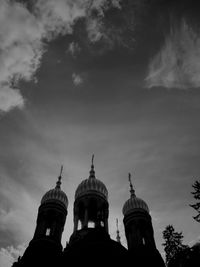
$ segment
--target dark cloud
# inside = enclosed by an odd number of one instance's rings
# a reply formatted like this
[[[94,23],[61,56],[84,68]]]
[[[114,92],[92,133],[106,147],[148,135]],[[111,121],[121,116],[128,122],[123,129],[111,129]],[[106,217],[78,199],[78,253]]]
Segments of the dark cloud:
[[[42,57],[45,51],[44,47],[45,41],[51,41],[60,35],[71,34],[73,31],[73,25],[78,19],[86,16],[88,12],[95,10],[100,14],[107,5],[107,0],[95,1],[91,1],[87,0],[83,1],[78,0],[74,1],[58,0],[59,1],[51,0],[46,1],[42,0],[32,1],[30,5],[26,5],[23,1],[6,1],[4,0],[0,2],[0,40],[1,38],[0,50],[0,110],[6,112],[15,107],[23,107],[25,100],[22,95],[20,89],[16,88],[20,80],[33,81],[36,72],[40,65]],[[117,1],[112,1],[114,2],[106,8],[117,5]]]
[[[49,41],[56,38],[60,35],[72,34],[75,29],[74,37],[77,42],[77,45],[83,48],[83,53],[85,52],[84,48],[91,52],[95,55],[102,56],[105,52],[125,50],[132,51],[134,55],[142,57],[152,55],[158,47],[162,40],[170,37],[167,37],[171,29],[171,21],[176,19],[178,25],[181,18],[185,20],[188,27],[198,27],[197,12],[199,5],[197,1],[191,4],[189,1],[140,1],[136,0],[132,1],[128,0],[121,1],[91,1],[87,0],[83,1],[78,0],[73,2],[62,0],[57,1],[51,0],[46,1],[40,0],[35,1],[1,1],[1,22],[0,33],[2,37],[1,48],[1,73],[0,77],[1,89],[0,105],[2,111],[8,111],[16,106],[22,108],[25,100],[20,91],[17,85],[20,80],[31,81],[35,79],[36,70],[39,68],[44,52],[44,40]],[[175,82],[175,84],[192,84],[196,87],[193,77],[186,82]],[[152,73],[158,72],[152,63],[149,77],[155,76]],[[183,35],[181,28],[175,25],[177,29],[174,35]],[[190,48],[186,44],[185,50],[195,48],[195,44],[191,40]],[[190,67],[189,72],[198,72],[197,67]],[[157,39],[156,46],[151,40],[152,37]],[[164,57],[158,55],[154,60],[157,66],[158,57]],[[176,48],[172,48],[171,54],[176,53]],[[175,76],[173,66],[168,66],[172,71]],[[166,72],[162,76],[167,77]],[[12,18],[7,22],[8,17]],[[196,33],[193,28],[192,33]]]

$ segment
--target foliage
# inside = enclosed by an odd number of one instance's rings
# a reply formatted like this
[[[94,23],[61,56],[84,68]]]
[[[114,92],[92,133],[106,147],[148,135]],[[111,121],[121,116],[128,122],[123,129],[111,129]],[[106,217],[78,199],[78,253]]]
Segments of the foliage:
[[[170,260],[171,260],[181,251],[182,251],[187,248],[187,246],[182,244],[183,236],[182,232],[176,232],[173,226],[172,225],[168,225],[163,232],[163,238],[165,241],[162,245],[164,246],[164,250],[166,254],[166,264],[168,264]]]
[[[198,202],[195,204],[190,205],[191,207],[195,209],[198,213],[197,215],[193,217],[197,222],[200,222],[200,186],[200,182],[199,181],[195,181],[195,183],[191,186],[194,188],[194,192],[190,192],[193,194],[194,198],[194,199],[199,200],[199,202]]]

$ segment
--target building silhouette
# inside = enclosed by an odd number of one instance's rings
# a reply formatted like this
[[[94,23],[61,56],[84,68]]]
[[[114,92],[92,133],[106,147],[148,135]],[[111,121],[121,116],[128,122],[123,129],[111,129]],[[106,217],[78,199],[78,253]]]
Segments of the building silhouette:
[[[63,249],[61,243],[61,239],[67,215],[68,201],[67,195],[61,189],[61,172],[55,188],[50,190],[42,197],[38,212],[35,232],[33,238],[30,242],[22,257],[19,257],[18,261],[13,264],[13,267],[42,267],[46,266],[50,267],[79,266],[130,266],[141,267],[145,266],[164,267],[164,262],[156,247],[151,217],[149,213],[149,209],[146,203],[136,195],[131,182],[131,178],[129,173],[130,189],[130,197],[125,203],[122,210],[124,218],[123,219],[128,249],[122,245],[120,241],[119,231],[117,227],[117,237],[115,241],[111,239],[109,233],[108,221],[109,213],[108,192],[106,186],[99,180],[95,176],[93,157],[89,177],[81,182],[76,190],[73,212],[74,218],[74,227],[73,232],[66,247]]]

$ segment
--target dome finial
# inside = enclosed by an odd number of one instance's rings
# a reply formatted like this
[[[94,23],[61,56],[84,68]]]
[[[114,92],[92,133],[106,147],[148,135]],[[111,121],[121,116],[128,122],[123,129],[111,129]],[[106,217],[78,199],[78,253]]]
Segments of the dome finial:
[[[120,238],[121,240],[119,233],[118,222],[118,218],[116,218],[116,222],[117,232],[116,230],[117,235],[116,238],[117,242],[121,244]]]
[[[95,178],[94,164],[94,154],[92,155],[91,166],[90,174],[89,178]]]
[[[60,176],[59,174],[58,180],[56,184],[56,189],[60,189],[61,187],[60,188],[62,176],[63,169],[63,165],[61,165]]]
[[[135,189],[134,191],[131,179],[131,173],[128,174],[128,178],[130,185],[130,189],[131,197],[135,197]]]

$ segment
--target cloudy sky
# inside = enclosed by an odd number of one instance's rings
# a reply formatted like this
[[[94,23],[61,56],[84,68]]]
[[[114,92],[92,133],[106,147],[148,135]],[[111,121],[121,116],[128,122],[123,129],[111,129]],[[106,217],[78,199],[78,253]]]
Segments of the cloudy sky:
[[[18,257],[33,236],[39,203],[44,193],[55,186],[61,164],[64,165],[62,188],[69,197],[69,210],[62,241],[64,247],[72,232],[73,224],[72,214],[75,189],[79,183],[89,175],[91,156],[95,153],[95,162],[96,176],[105,183],[109,192],[110,215],[109,220],[110,236],[115,239],[116,233],[115,219],[119,219],[120,232],[123,244],[125,244],[122,210],[123,204],[129,197],[128,172],[132,173],[136,194],[147,202],[151,211],[157,246],[162,254],[162,232],[167,224],[173,224],[177,231],[183,231],[185,243],[191,245],[197,241],[200,235],[198,223],[192,218],[197,213],[188,205],[194,203],[191,193],[194,181],[200,178],[200,124],[200,27],[198,1],[156,0],[42,0],[27,1],[0,0],[0,233],[0,266],[10,266],[14,258]]]

